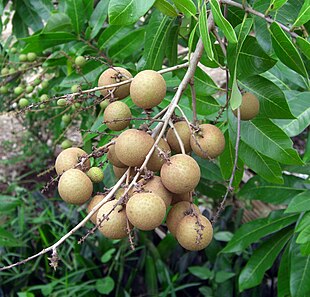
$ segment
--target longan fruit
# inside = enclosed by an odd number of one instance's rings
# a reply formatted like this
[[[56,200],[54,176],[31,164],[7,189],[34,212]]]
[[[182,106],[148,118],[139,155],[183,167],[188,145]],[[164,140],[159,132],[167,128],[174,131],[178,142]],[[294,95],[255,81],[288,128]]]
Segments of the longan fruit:
[[[105,108],[103,117],[105,122],[109,129],[113,131],[119,131],[124,129],[129,126],[130,122],[130,119],[132,115],[130,110],[128,106],[124,103],[120,101],[116,101],[110,104]]]
[[[187,121],[179,121],[174,124],[175,129],[180,137],[184,146],[185,152],[187,153],[191,151],[190,139],[191,137],[191,131],[186,122]],[[173,128],[170,128],[167,133],[167,141],[170,146],[174,152],[175,151],[177,153],[181,153],[181,148],[178,141]]]
[[[160,151],[156,148],[155,149],[153,153],[150,158],[149,162],[147,164],[147,168],[150,170],[155,172],[160,170],[165,161],[162,157],[159,156]],[[167,142],[163,139],[160,139],[158,145],[158,146],[162,151],[168,155],[169,155],[171,151],[170,147]]]
[[[239,108],[240,108],[240,119],[243,120],[250,120],[257,116],[259,112],[260,104],[259,100],[258,99],[254,94],[247,92],[243,94],[242,98],[242,102]],[[237,109],[235,109],[234,111],[233,109],[233,113],[237,118]]]
[[[109,145],[109,149],[107,154],[107,158],[111,164],[115,166],[120,168],[124,168],[128,167],[119,160],[115,152],[115,144],[114,144],[110,146]],[[116,139],[115,141],[117,141]]]
[[[185,192],[187,193],[176,194],[174,193],[173,195],[171,204],[173,205],[177,203],[182,201],[186,201],[190,202],[191,200],[191,193],[189,192]]]
[[[117,179],[119,179],[123,176],[126,171],[127,171],[128,167],[122,168],[115,166],[113,166],[113,171]],[[131,167],[130,172],[130,178],[132,178],[135,173],[135,171],[133,167]]]
[[[95,195],[91,200],[88,205],[87,208],[87,213],[88,213],[100,202],[105,198],[105,195]],[[96,224],[97,219],[97,215],[99,210],[98,210],[91,216],[90,220],[95,224]]]
[[[90,178],[93,183],[98,183],[102,182],[104,178],[104,174],[101,168],[97,167],[91,167],[86,173],[89,178]]]

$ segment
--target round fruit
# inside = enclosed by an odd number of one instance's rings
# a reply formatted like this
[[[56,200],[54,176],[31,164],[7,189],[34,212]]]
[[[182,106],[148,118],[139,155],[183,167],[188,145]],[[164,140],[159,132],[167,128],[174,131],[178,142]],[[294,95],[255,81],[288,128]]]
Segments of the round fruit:
[[[254,94],[246,92],[246,93],[243,94],[242,98],[242,102],[240,108],[240,119],[243,120],[250,120],[257,116],[259,112],[260,104],[258,99]],[[232,111],[237,118],[237,109]]]
[[[191,135],[191,131],[186,122],[187,121],[179,121],[181,122],[176,122],[174,125],[175,129],[183,143],[186,154],[187,153],[191,151],[190,141]],[[181,149],[177,138],[173,128],[170,128],[167,133],[167,139],[168,143],[172,149],[173,150],[177,153],[181,153]]]
[[[35,53],[31,52],[27,54],[27,60],[31,62],[36,61],[34,60],[38,57],[37,56]]]
[[[105,195],[95,195],[91,200],[88,205],[87,208],[87,213],[90,213],[93,208],[100,202],[105,198]],[[95,224],[96,224],[97,219],[97,215],[99,210],[98,210],[91,216],[90,220]]]
[[[220,155],[223,151],[225,147],[225,139],[223,134],[220,129],[213,125],[209,124],[203,124],[199,126],[200,131],[194,134],[194,137],[191,137],[190,142],[193,151],[200,157],[205,159],[208,158],[213,159]]]
[[[11,50],[10,50],[12,54],[16,53],[17,51],[18,50],[14,47],[12,47]]]
[[[187,215],[180,222],[177,228],[176,233],[176,237],[180,245],[186,249],[192,251],[197,251],[201,250],[205,248],[209,245],[212,240],[213,234],[213,230],[212,226],[210,222],[207,218],[202,215],[198,215],[198,220],[196,216]]]
[[[71,88],[72,93],[78,93],[79,91],[79,85],[75,84],[76,85],[72,85]]]
[[[62,121],[65,125],[69,124],[71,120],[71,116],[68,114],[64,114],[62,117]]]
[[[65,106],[67,103],[65,99],[58,99],[57,101],[57,105],[60,106]]]
[[[70,148],[66,149],[60,153],[56,159],[55,164],[55,169],[57,173],[57,174],[61,174],[69,169],[74,168],[79,161],[79,157],[87,155],[87,153],[81,149],[76,147],[72,147],[74,148]],[[91,161],[87,160],[84,163],[84,167],[89,168],[90,166],[90,162]]]
[[[93,189],[93,185],[91,181],[83,171],[76,169],[69,169],[62,174],[59,180],[58,188],[59,194],[65,202],[73,204],[80,205],[86,202],[91,196]]]
[[[0,92],[1,94],[5,94],[8,93],[8,87],[6,86],[1,86],[0,88]]]
[[[120,205],[116,206],[116,208],[110,213],[117,201],[113,200],[104,204],[99,210],[97,214],[97,224],[99,225],[99,229],[104,236],[111,239],[119,239],[123,238],[127,236],[127,221],[126,212],[124,208]],[[106,215],[108,215],[109,220],[104,220],[101,224],[100,220]]]
[[[64,140],[61,144],[61,148],[64,149],[64,150],[69,148],[72,147],[72,142],[69,140],[68,139]]]
[[[2,68],[1,71],[1,75],[5,75],[9,74],[9,69],[7,68]]]
[[[95,183],[99,183],[103,181],[104,177],[104,174],[102,170],[100,169],[102,168],[97,167],[93,167],[91,168],[87,171],[87,175],[91,180],[91,181]]]
[[[27,86],[25,90],[27,94],[28,93],[31,93],[33,91],[33,87],[31,86]]]
[[[82,56],[78,56],[77,58],[76,56],[75,63],[76,65],[80,67],[84,66],[86,62],[86,59]]]
[[[23,93],[24,90],[23,87],[19,86],[14,88],[14,93],[15,95],[19,95]]]
[[[50,83],[46,80],[43,80],[41,85],[43,89],[44,88],[47,88],[49,84]]]
[[[107,99],[106,99],[101,102],[100,103],[100,108],[104,110],[109,104],[109,100]]]
[[[150,150],[154,142],[153,138],[148,134],[146,132],[134,129],[128,129],[120,134],[117,139],[115,146],[115,151],[118,158],[122,163],[130,167],[141,166]]]
[[[126,208],[127,217],[132,224],[136,227],[141,230],[152,230],[159,226],[163,220],[165,216],[166,211],[166,207],[164,202],[160,196],[150,193],[139,193],[132,196],[127,203]]]
[[[20,107],[20,108],[24,108],[28,106],[29,105],[29,101],[25,98],[21,98],[18,103]]]
[[[163,183],[166,188],[170,191],[178,194],[193,191],[199,182],[200,178],[200,170],[199,166],[195,160],[191,157],[187,155],[182,154],[178,154],[171,157],[169,162],[167,162],[162,166],[160,174]]]
[[[50,100],[49,99],[48,95],[46,94],[42,94],[40,97],[40,101],[43,102]]]
[[[42,109],[46,107],[45,106],[44,104],[40,104],[40,106],[38,106]]]
[[[116,167],[118,166],[113,166],[113,171],[116,177],[117,179],[118,177],[118,179],[122,177],[125,172],[127,171],[128,167],[124,168]],[[135,173],[134,168],[131,168],[130,171],[130,179]]]
[[[13,68],[10,68],[9,70],[9,74],[11,74],[11,75],[15,73],[17,71]]]
[[[144,70],[137,74],[134,78],[130,86],[130,95],[135,105],[144,109],[149,109],[154,107],[161,103],[164,98],[166,94],[166,83],[162,75],[152,70]]]
[[[98,87],[100,87],[117,83],[130,79],[132,76],[130,72],[125,69],[121,67],[113,67],[115,68],[110,68],[104,71],[100,76],[98,82]],[[123,85],[116,88],[114,92],[114,97],[119,98],[117,99],[122,99],[128,96],[129,94],[130,83]],[[107,96],[109,94],[107,90],[112,90],[115,88],[108,88],[110,89],[106,89],[100,90],[100,92],[103,96]]]
[[[186,201],[183,201],[176,203],[170,210],[167,216],[166,221],[167,226],[170,232],[173,236],[176,236],[176,231],[179,224],[182,219],[187,215],[192,213],[191,203]],[[200,214],[199,208],[194,204],[192,204],[192,206],[195,210],[197,214]]]
[[[130,123],[130,119],[128,120],[132,115],[130,110],[128,106],[124,103],[120,101],[116,101],[108,105],[104,111],[104,115],[103,117],[105,122],[109,129],[113,131],[118,131],[122,130],[127,127]]]
[[[171,204],[173,205],[179,202],[186,201],[190,202],[191,200],[191,194],[189,191],[188,193],[174,194],[173,195]]]
[[[159,155],[160,153],[160,152],[156,147],[153,153],[150,158],[149,163],[148,161],[147,167],[148,169],[155,172],[160,170],[165,161],[164,158]],[[168,157],[171,151],[170,147],[167,142],[163,139],[160,139],[158,145],[159,148],[165,153],[166,153]]]
[[[20,54],[19,57],[19,61],[22,62],[26,62],[27,60],[27,55],[25,54]]]
[[[117,190],[115,194],[115,199],[118,200],[122,197],[125,192],[125,189],[123,188],[121,188]]]
[[[117,167],[122,168],[126,168],[127,166],[120,161],[117,157],[115,151],[115,144],[114,144],[110,146],[109,145],[109,150],[107,156],[107,158],[111,164]]]
[[[37,78],[33,81],[33,85],[36,86],[40,84],[41,82],[42,81],[38,78]]]

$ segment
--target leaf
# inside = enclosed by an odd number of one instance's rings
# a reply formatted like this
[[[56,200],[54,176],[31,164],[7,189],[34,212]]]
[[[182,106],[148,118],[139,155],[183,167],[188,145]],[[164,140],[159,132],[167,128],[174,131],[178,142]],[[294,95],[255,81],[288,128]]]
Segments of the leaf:
[[[245,224],[240,227],[236,232],[234,236],[224,249],[220,252],[225,253],[233,253],[237,252],[242,251],[246,248],[251,244],[258,241],[263,237],[269,234],[273,233],[286,227],[296,222],[298,215],[284,215],[282,211],[275,211],[270,214],[268,218],[257,219],[251,222]]]
[[[66,0],[67,7],[66,8],[66,12],[69,17],[70,17],[71,21],[73,27],[75,32],[79,35],[82,32],[84,23],[85,21],[85,16],[84,5],[83,0]]]
[[[22,19],[23,22],[34,31],[37,31],[43,28],[43,23],[40,17],[36,11],[37,10],[33,9],[31,5],[25,5],[28,3],[22,0],[17,0],[15,3],[16,11]]]
[[[228,231],[221,231],[214,234],[214,239],[216,239],[218,241],[228,242],[232,239],[233,235],[234,234]]]
[[[278,58],[286,65],[300,74],[307,78],[308,76],[305,66],[299,54],[294,45],[282,29],[277,23],[273,22],[270,27],[270,32],[272,37],[272,41],[273,47]]]
[[[129,25],[134,23],[139,20],[139,18],[146,14],[149,9],[153,6],[155,0],[146,1],[142,0],[110,0],[108,11],[109,20],[110,24],[117,25]]]
[[[211,95],[215,94],[218,90],[219,89],[217,86],[208,74],[204,71],[198,67],[197,66],[195,73],[194,80],[194,84],[197,96],[202,96]]]
[[[110,249],[103,254],[100,259],[102,263],[106,263],[110,261],[112,259],[113,255],[114,254],[116,250],[115,248],[112,248]]]
[[[104,50],[109,47],[116,43],[121,39],[126,36],[131,32],[133,31],[133,29],[130,25],[130,27],[116,26],[110,25],[103,31],[98,40],[98,44],[99,48]]]
[[[102,279],[98,279],[96,282],[95,286],[97,291],[101,294],[107,295],[113,291],[115,285],[114,280],[110,277],[108,276]]]
[[[236,34],[233,28],[230,24],[224,17],[221,11],[220,5],[219,4],[217,0],[210,0],[211,8],[213,16],[215,22],[218,26],[223,32],[228,41],[232,43],[237,43],[237,39]]]
[[[167,40],[169,40],[166,45],[166,55],[169,62],[169,66],[173,66],[177,64],[178,54],[178,39],[179,29],[180,29],[179,25],[172,25],[167,37]]]
[[[56,14],[52,14],[50,18],[48,20],[42,32],[44,33],[51,32],[60,32],[58,31],[65,32],[71,32],[72,30],[71,20],[70,19],[66,14],[62,13],[54,13]]]
[[[252,256],[248,261],[246,265],[242,270],[238,279],[239,283],[239,291],[241,292],[247,289],[254,287],[258,285],[263,281],[264,275],[267,270],[271,268],[278,255],[291,237],[293,233],[293,229],[289,230],[288,231],[286,227],[284,230],[278,232],[267,240],[259,247],[254,251]]]
[[[196,23],[189,36],[188,43],[188,48],[189,50],[188,55],[190,61],[191,53],[193,52],[193,48],[195,36],[197,27],[198,27],[198,23]]]
[[[310,210],[310,191],[307,191],[300,193],[296,196],[293,199],[286,210],[285,213],[290,213],[307,211]]]
[[[310,20],[310,0],[305,0],[305,1],[301,9],[297,18],[293,24],[293,25],[291,26],[296,27],[300,26],[306,23]]]
[[[208,22],[207,18],[206,5],[203,3],[201,11],[199,15],[199,22],[198,20],[199,25],[199,29],[202,40],[204,47],[205,50],[209,59],[212,60],[214,59],[214,55],[208,27]]]
[[[275,11],[277,10],[285,4],[288,0],[271,0],[269,7],[269,9],[267,10],[271,11]]]
[[[33,9],[31,10],[35,10],[42,19],[46,20],[50,17],[51,13],[53,10],[54,9],[53,4],[51,1],[45,0],[24,0],[24,1],[28,7],[29,6]]]
[[[286,297],[290,296],[290,264],[289,249],[289,245],[287,245],[283,254],[282,255],[280,264],[278,272],[278,278],[277,289],[278,297]]]
[[[226,281],[235,276],[235,273],[233,272],[222,271],[218,271],[217,273],[216,271],[215,278],[215,282],[218,283],[222,283]]]
[[[4,195],[0,195],[0,203],[1,207],[0,209],[0,213],[2,212],[6,212],[15,209],[19,204],[20,206],[21,202],[18,198],[10,196]]]
[[[308,243],[302,244],[300,246],[300,250],[302,255],[305,256],[310,256],[310,242],[306,242]]]
[[[171,5],[168,1],[164,0],[156,0],[154,6],[164,14],[171,17],[175,17],[179,15],[178,14],[173,5]]]
[[[146,254],[145,265],[145,284],[147,288],[148,295],[151,296],[158,296],[158,292],[157,275],[155,263],[154,261],[155,261],[153,257],[148,254],[147,256]]]
[[[89,23],[92,28],[92,29],[90,37],[92,40],[98,34],[100,30],[103,26],[105,19],[106,21],[108,10],[109,0],[101,0],[96,6],[90,18]]]
[[[195,19],[197,11],[196,8],[196,7],[192,0],[172,0],[179,11],[181,11],[185,16],[189,18],[189,17],[193,16]]]
[[[237,78],[236,80],[236,75],[234,75],[234,78],[232,86],[232,90],[231,94],[230,105],[232,110],[235,110],[241,105],[242,101],[242,95],[238,87]]]
[[[296,42],[298,46],[302,52],[307,58],[308,59],[310,59],[310,45],[309,41],[308,41],[305,39],[298,36],[296,39]]]
[[[310,226],[305,227],[302,231],[301,231],[296,240],[296,243],[300,244],[304,244],[305,243],[310,242]]]
[[[0,246],[5,247],[21,247],[26,245],[17,239],[15,237],[12,233],[6,230],[1,227],[0,228]]]
[[[212,278],[213,274],[213,273],[210,269],[206,267],[195,266],[192,266],[188,267],[189,272],[194,275],[200,279],[205,280]]]

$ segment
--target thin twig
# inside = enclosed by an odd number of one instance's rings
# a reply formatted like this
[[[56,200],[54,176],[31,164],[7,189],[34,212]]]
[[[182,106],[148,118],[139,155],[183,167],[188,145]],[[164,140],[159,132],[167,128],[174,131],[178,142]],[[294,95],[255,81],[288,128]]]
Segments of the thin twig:
[[[184,144],[181,138],[180,137],[180,136],[173,123],[170,119],[169,122],[169,124],[173,131],[176,137],[180,147],[181,153],[184,154],[186,153],[184,146]]]
[[[197,115],[196,98],[196,91],[194,85],[194,78],[192,78],[189,84],[190,85],[192,101],[193,120],[193,125],[196,126],[197,122]]]

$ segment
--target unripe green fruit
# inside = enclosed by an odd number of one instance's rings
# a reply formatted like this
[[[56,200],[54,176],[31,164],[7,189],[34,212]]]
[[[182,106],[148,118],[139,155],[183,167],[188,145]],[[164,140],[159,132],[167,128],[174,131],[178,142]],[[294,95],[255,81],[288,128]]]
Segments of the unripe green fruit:
[[[18,50],[14,47],[12,47],[10,51],[11,51],[12,54],[15,54],[17,51]]]
[[[200,178],[200,170],[199,166],[195,160],[191,157],[187,155],[182,154],[178,154],[170,157],[170,162],[166,162],[162,167],[160,173],[161,178],[164,185],[168,190],[174,193],[178,194],[193,191],[199,182]]]
[[[155,149],[147,165],[147,169],[148,169],[155,172],[160,170],[165,161],[164,158],[159,155],[160,153],[160,152],[157,147]],[[158,144],[159,149],[164,152],[168,157],[171,151],[170,147],[167,142],[163,139],[160,139],[160,140]]]
[[[161,103],[164,98],[166,94],[166,83],[162,75],[152,70],[144,70],[136,75],[131,83],[130,88],[130,95],[135,105],[144,109],[149,109],[154,107]]]
[[[71,147],[72,147],[72,142],[69,140],[68,139],[64,140],[61,144],[61,148],[63,149],[67,149]]]
[[[33,91],[33,87],[31,86],[27,86],[25,90],[27,94],[28,93],[31,93]]]
[[[190,145],[191,131],[186,121],[179,121],[174,124],[175,129],[183,143],[186,154],[192,150]],[[176,137],[174,129],[170,128],[167,133],[167,141],[171,148],[171,149],[177,153],[181,153],[181,149],[177,137]]]
[[[47,88],[49,86],[49,82],[47,80],[43,80],[41,85],[43,89],[44,88]]]
[[[243,120],[250,120],[257,116],[259,112],[260,104],[258,99],[254,94],[250,93],[246,92],[248,93],[244,93],[242,97],[242,102],[240,107],[240,119]],[[237,109],[235,110],[233,110],[233,114],[237,117]]]
[[[58,99],[57,101],[57,105],[60,106],[65,106],[67,103],[65,99]]]
[[[9,71],[10,76],[11,75],[15,73],[17,71],[13,68],[10,68]]]
[[[105,109],[109,104],[109,100],[106,99],[104,100],[100,103],[100,108],[104,110],[105,110]]]
[[[159,226],[163,220],[165,216],[166,211],[166,207],[164,202],[160,196],[150,193],[139,193],[132,196],[129,200],[126,205],[126,213],[129,220],[132,224],[134,226],[141,230],[152,230]]]
[[[125,189],[123,188],[121,188],[117,190],[115,194],[115,199],[118,200],[122,197],[125,192]]]
[[[14,93],[15,95],[19,95],[23,93],[24,91],[24,89],[20,86],[14,88]]]
[[[92,167],[87,171],[87,175],[91,180],[91,181],[95,183],[99,183],[103,181],[104,177],[104,174],[101,168],[97,167]]]
[[[213,125],[209,124],[203,124],[199,126],[200,130],[199,132],[194,134],[194,137],[191,137],[190,142],[192,148],[195,153],[200,157],[206,159],[210,158],[211,159],[215,158],[220,155],[223,151],[225,147],[225,139],[223,134],[220,129]]]
[[[114,67],[106,70],[101,74],[98,80],[98,86],[100,87],[117,83],[130,79],[132,76],[130,72],[125,69],[121,67]],[[122,99],[128,96],[129,94],[130,83],[123,85],[116,88],[114,92],[114,97],[120,99]],[[103,96],[107,96],[109,94],[108,90],[112,90],[115,88],[108,88],[110,89],[106,89],[100,90],[100,92]]]
[[[100,202],[105,198],[105,195],[97,195],[93,197],[87,207],[87,213],[88,213]],[[91,216],[90,220],[95,224],[96,224],[96,223],[97,218],[98,210]]]
[[[83,171],[76,169],[69,169],[62,174],[59,181],[58,188],[59,194],[65,202],[73,204],[80,205],[86,202],[91,196],[93,189],[93,185],[91,181]]]
[[[29,104],[29,102],[26,98],[22,98],[20,99],[18,105],[19,103],[20,108],[24,108],[28,106]]]
[[[71,120],[71,116],[67,114],[64,114],[62,117],[62,121],[65,125],[69,124]]]
[[[42,109],[46,107],[45,106],[44,104],[40,104],[40,106],[38,106]]]
[[[8,93],[8,87],[6,86],[1,86],[0,88],[0,92],[1,94],[5,94]]]
[[[2,68],[1,71],[1,75],[5,75],[9,74],[9,69],[7,68]]]
[[[75,84],[76,85],[72,85],[71,88],[72,93],[76,93],[79,92],[79,85]]]
[[[128,120],[132,115],[130,110],[128,106],[124,103],[120,101],[116,101],[107,106],[107,107],[104,111],[104,113],[103,117],[104,121],[107,121],[106,124],[111,131],[119,131],[125,129],[130,123],[130,119]]]
[[[20,54],[19,57],[19,61],[22,62],[26,62],[27,60],[27,55],[25,54]]]
[[[42,81],[38,78],[37,78],[33,81],[33,85],[36,86],[40,84],[41,82]]]
[[[31,52],[27,54],[27,60],[30,62],[32,62],[36,60],[37,56],[35,53]]]
[[[42,94],[40,97],[40,101],[43,102],[50,100],[49,99],[48,95],[46,94]]]
[[[82,56],[78,56],[77,58],[76,56],[75,63],[76,65],[81,67],[85,65],[86,61],[86,59]]]
[[[78,108],[82,105],[78,102],[77,102],[73,104],[75,105],[74,106],[77,108]]]

